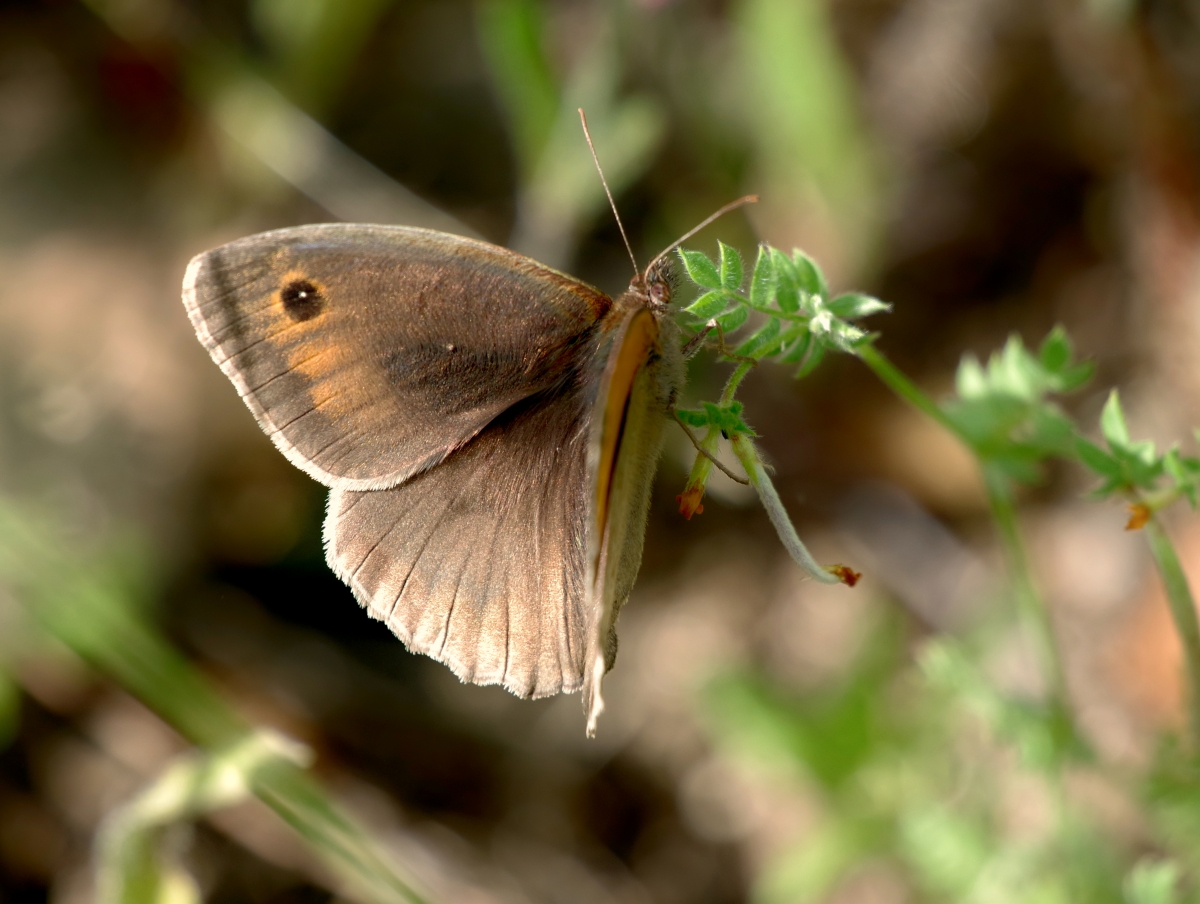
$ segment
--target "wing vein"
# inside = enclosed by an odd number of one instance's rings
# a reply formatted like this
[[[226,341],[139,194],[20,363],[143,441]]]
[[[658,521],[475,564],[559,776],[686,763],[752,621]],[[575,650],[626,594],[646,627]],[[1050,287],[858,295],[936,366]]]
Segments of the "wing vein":
[[[497,518],[489,539],[486,577],[483,585],[486,593],[490,592],[496,557],[496,542],[499,532],[498,525],[502,522]],[[476,660],[478,661],[481,641],[486,637],[481,629],[480,635],[476,640]],[[509,595],[507,582],[502,594],[506,601]],[[505,668],[501,674],[501,680],[504,680],[507,667],[507,650],[506,653]],[[485,596],[484,605],[484,612],[486,615],[486,607],[490,601]],[[481,615],[480,623],[483,624],[485,615]]]
[[[465,489],[465,487],[453,496],[449,504],[444,507],[433,527],[427,535],[411,564],[408,572],[403,581],[399,592],[393,602],[387,618],[388,622],[393,618],[396,608],[405,591],[407,584],[434,536],[450,511],[457,503]]]
[[[251,349],[265,342],[271,341],[277,338],[287,331],[289,327],[282,328],[265,334],[259,338],[239,348],[231,354],[225,356],[224,361],[231,361],[243,355]],[[219,349],[225,344],[226,340],[216,340],[214,336],[215,347]]]
[[[378,548],[391,534],[400,523],[406,516],[408,512],[401,512],[393,521],[386,531],[381,532],[380,535],[370,547],[354,569],[350,574],[352,579],[356,579],[359,573],[365,565],[367,561],[375,552]],[[345,511],[340,514],[344,517]],[[389,619],[392,612],[389,611]]]
[[[276,380],[284,376],[290,375],[303,365],[327,353],[329,349],[323,349],[297,362],[289,362],[286,370],[272,376],[262,383],[252,387],[248,387],[247,394],[256,394]]]

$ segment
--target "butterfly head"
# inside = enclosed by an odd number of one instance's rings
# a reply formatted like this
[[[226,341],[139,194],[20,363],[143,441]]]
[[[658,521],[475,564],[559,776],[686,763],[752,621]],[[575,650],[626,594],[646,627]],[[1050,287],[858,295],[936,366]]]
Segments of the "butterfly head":
[[[673,275],[668,258],[660,257],[651,263],[644,272],[635,276],[630,285],[630,292],[642,300],[645,306],[657,313],[662,313],[669,309],[674,290]]]

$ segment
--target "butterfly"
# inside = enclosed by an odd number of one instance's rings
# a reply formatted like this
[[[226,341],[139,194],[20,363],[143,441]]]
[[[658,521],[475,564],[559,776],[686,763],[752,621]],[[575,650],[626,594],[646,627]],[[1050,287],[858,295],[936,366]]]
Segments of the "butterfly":
[[[590,734],[603,705],[599,683],[616,656],[615,622],[639,568],[652,479],[683,374],[679,332],[670,314],[670,286],[661,257],[613,299],[593,287],[503,248],[443,233],[408,227],[328,224],[278,230],[244,238],[197,256],[187,268],[182,298],[198,338],[234,385],[268,436],[291,462],[330,489],[323,536],[328,563],[365,608],[412,649],[446,664],[465,682],[501,685],[518,696],[537,697],[582,690]]]
[[[589,737],[604,706],[600,682],[616,660],[616,617],[628,599],[640,565],[652,482],[685,369],[679,329],[673,319],[667,253],[718,217],[755,197],[746,197],[723,207],[654,259],[617,298],[513,251],[460,236],[404,226],[325,224],[277,230],[241,239],[194,257],[185,274],[182,300],[200,341],[233,384],[267,435],[291,462],[330,489],[323,531],[327,562],[370,615],[384,622],[408,648],[445,664],[464,682],[501,685],[519,697],[538,697],[581,691]]]

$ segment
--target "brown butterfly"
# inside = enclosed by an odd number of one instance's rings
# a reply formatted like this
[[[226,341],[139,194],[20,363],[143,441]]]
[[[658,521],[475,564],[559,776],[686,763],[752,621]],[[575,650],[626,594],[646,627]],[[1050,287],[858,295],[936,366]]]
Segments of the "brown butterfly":
[[[615,623],[639,569],[652,480],[683,372],[679,332],[672,319],[664,251],[616,298],[514,252],[454,235],[408,227],[330,224],[278,230],[235,241],[193,258],[183,282],[183,300],[198,336],[277,447],[297,466],[331,489],[323,533],[328,563],[372,616],[385,622],[408,648],[447,664],[462,681],[500,685],[524,698],[582,690],[590,735],[603,706],[599,684],[617,655]]]

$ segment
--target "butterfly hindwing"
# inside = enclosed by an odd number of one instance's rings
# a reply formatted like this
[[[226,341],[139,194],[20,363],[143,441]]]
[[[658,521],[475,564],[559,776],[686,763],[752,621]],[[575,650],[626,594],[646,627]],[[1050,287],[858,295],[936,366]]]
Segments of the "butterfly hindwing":
[[[194,258],[184,282],[184,301],[200,339],[237,388],[265,431],[293,462],[326,485],[348,489],[390,487],[442,460],[512,405],[558,384],[577,358],[592,346],[594,329],[613,302],[598,291],[524,257],[483,243],[416,228],[330,224],[280,230],[236,241]]]
[[[447,664],[461,679],[479,684],[501,684],[517,695],[538,697],[580,688],[588,630],[586,557],[591,511],[588,460],[592,401],[581,384],[532,397],[514,406],[442,463],[391,489],[360,492],[336,489],[331,493],[325,531],[328,561],[372,615],[382,620],[412,649]]]

